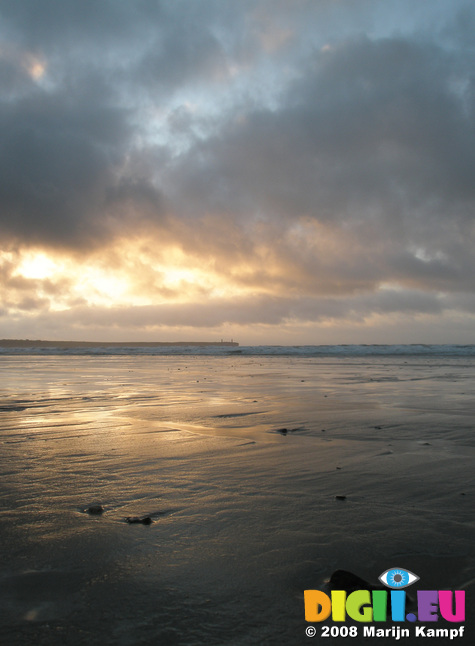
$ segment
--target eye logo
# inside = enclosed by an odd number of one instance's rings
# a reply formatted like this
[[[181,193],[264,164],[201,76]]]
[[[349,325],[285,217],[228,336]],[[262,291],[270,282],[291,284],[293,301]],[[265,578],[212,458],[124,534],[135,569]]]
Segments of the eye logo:
[[[387,570],[380,575],[379,580],[388,587],[396,589],[401,589],[410,586],[420,578],[413,573],[402,568],[392,568]]]

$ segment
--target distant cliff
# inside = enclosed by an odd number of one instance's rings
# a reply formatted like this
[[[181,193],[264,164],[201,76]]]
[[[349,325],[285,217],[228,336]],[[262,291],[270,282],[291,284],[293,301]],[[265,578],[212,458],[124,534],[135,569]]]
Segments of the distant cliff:
[[[229,346],[234,347],[239,346],[239,342],[229,341],[210,342],[200,341],[155,342],[150,341],[136,342],[84,341],[52,341],[23,339],[19,340],[15,339],[4,339],[0,341],[0,347],[7,348],[62,348],[60,349],[83,347],[81,348],[94,347],[121,347],[125,348],[130,347],[150,347],[173,346]]]

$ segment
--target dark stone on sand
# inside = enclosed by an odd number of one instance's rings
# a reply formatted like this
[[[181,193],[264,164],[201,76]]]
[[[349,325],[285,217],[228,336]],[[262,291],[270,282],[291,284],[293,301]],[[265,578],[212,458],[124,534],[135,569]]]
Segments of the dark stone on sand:
[[[138,524],[149,525],[153,522],[151,517],[149,516],[146,516],[142,517],[126,517],[125,519],[127,523],[132,524]]]
[[[292,433],[305,431],[305,427],[297,427],[293,428],[282,428],[271,431],[277,433],[284,435],[287,435],[288,433]]]
[[[339,466],[336,467],[337,470],[341,470],[341,467]]]
[[[375,426],[374,428],[377,430],[381,430],[383,428],[380,426]]]
[[[86,510],[86,512],[92,515],[99,515],[103,513],[104,512],[104,508],[100,505],[90,505]]]
[[[336,495],[335,498],[337,500],[342,501],[346,500],[347,496],[345,495]]]

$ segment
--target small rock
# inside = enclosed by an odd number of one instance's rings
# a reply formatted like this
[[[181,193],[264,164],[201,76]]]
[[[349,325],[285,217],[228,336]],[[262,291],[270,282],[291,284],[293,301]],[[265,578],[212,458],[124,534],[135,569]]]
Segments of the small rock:
[[[84,510],[88,513],[92,515],[99,515],[103,513],[104,512],[104,508],[100,505],[92,505]]]
[[[336,495],[335,498],[336,500],[340,500],[341,501],[346,500],[347,496],[345,495]]]
[[[285,428],[287,427],[283,428],[276,429],[270,432],[282,434],[283,435],[287,435],[288,433],[292,433],[305,431],[305,427]]]
[[[130,524],[140,524],[149,525],[153,522],[151,517],[150,516],[146,516],[144,517],[126,517],[125,520]]]

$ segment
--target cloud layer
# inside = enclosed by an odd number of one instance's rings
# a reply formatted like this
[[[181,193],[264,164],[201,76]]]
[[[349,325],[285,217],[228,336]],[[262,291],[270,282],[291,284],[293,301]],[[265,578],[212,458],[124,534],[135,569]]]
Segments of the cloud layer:
[[[209,338],[229,332],[251,342],[261,340],[261,334],[275,342],[350,341],[424,341],[469,341],[474,312],[475,100],[473,33],[475,10],[467,0],[403,2],[349,1],[249,2],[176,0],[172,3],[141,0],[126,3],[22,0],[0,6],[0,287],[1,291],[0,334],[65,337],[168,338],[174,334]]]

